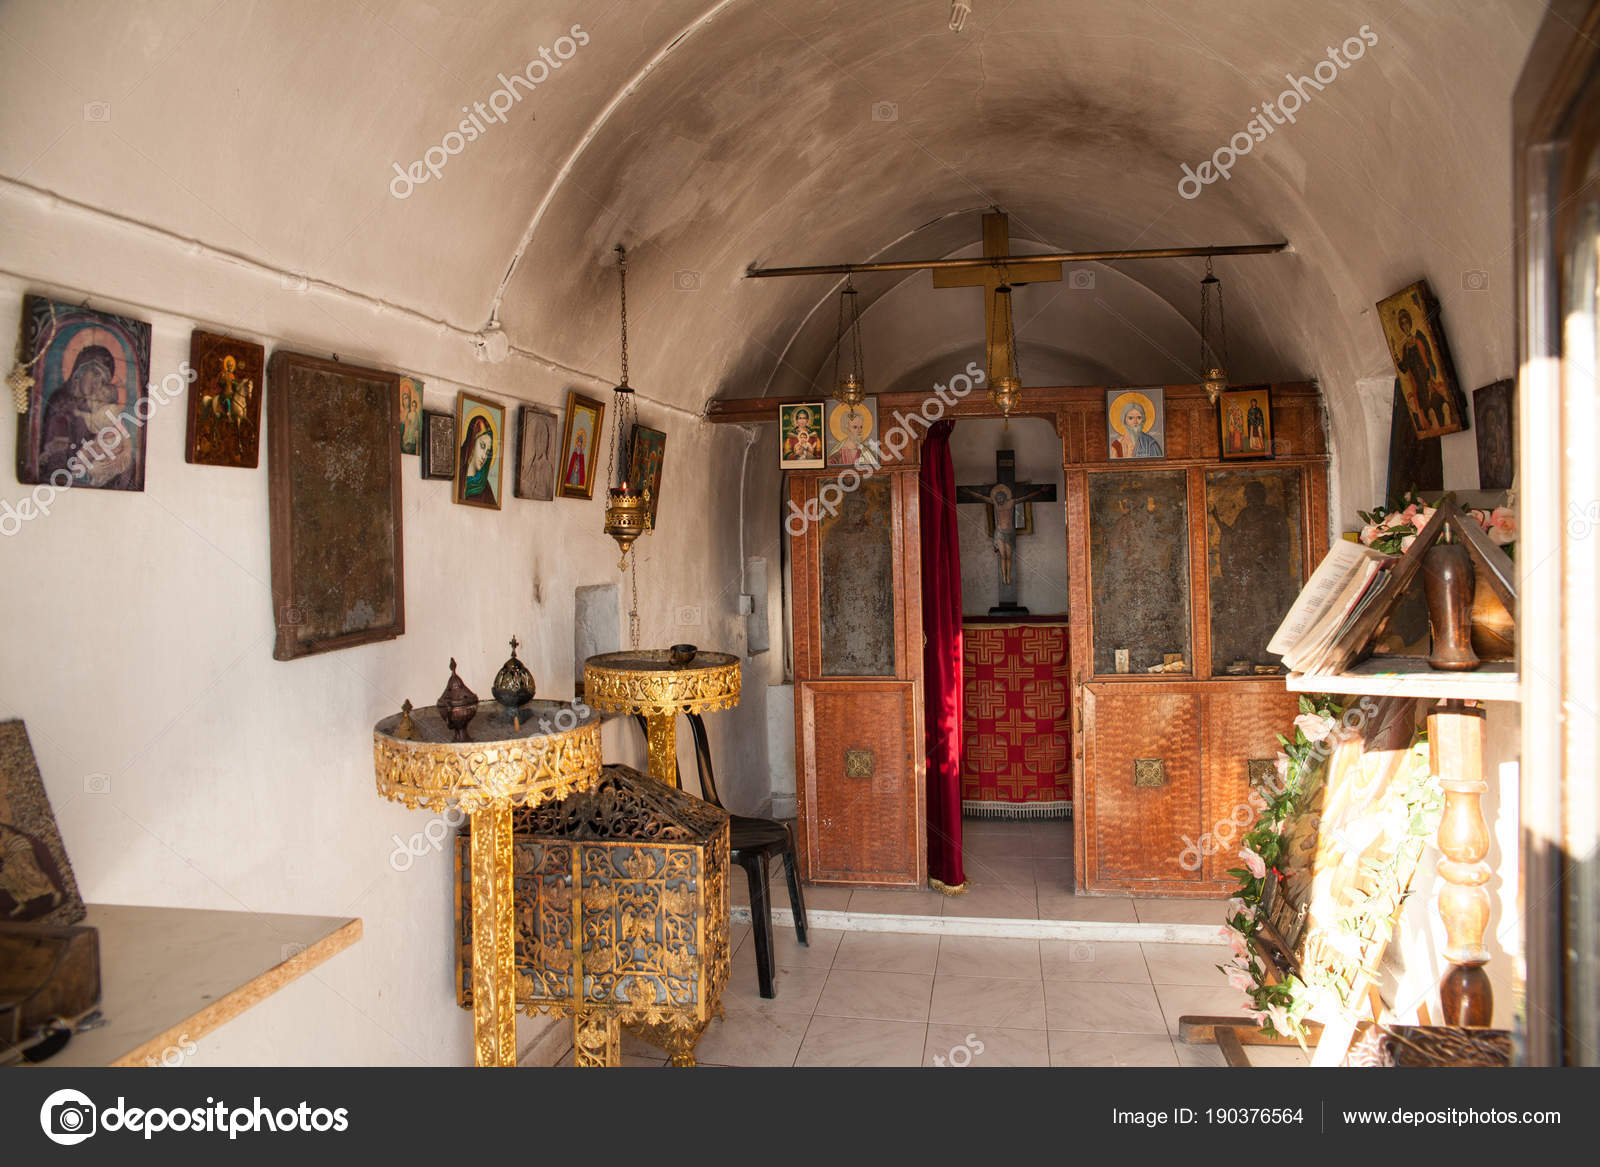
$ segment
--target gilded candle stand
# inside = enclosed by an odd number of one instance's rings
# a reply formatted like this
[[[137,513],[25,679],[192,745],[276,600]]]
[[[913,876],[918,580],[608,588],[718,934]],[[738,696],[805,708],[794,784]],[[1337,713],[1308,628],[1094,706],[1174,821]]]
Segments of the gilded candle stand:
[[[594,788],[563,800],[512,812],[513,895],[515,904],[515,1005],[530,1015],[542,1012],[572,1017],[576,1067],[618,1066],[623,1025],[669,1053],[675,1066],[694,1066],[694,1047],[708,1022],[717,1015],[729,972],[729,818],[723,810],[622,766],[610,765]],[[477,916],[479,825],[475,818],[470,832],[457,835],[457,995],[462,1007],[476,1006]]]
[[[647,722],[649,774],[672,788],[677,786],[676,718],[680,713],[699,713],[730,708],[739,702],[741,678],[739,658],[731,654],[696,650],[688,663],[676,664],[671,650],[630,650],[593,656],[585,660],[585,702],[595,709],[608,713],[643,716]]]
[[[474,933],[482,941],[474,947],[472,967],[475,1060],[478,1065],[508,1067],[516,1064],[512,858],[513,808],[538,806],[592,787],[601,774],[600,717],[592,710],[577,710],[565,703],[536,700],[523,707],[520,728],[511,718],[489,712],[473,718],[460,742],[436,705],[384,718],[374,728],[374,754],[377,789],[382,796],[410,807],[467,812],[478,844],[473,853],[471,911]],[[405,720],[410,737],[397,734]]]

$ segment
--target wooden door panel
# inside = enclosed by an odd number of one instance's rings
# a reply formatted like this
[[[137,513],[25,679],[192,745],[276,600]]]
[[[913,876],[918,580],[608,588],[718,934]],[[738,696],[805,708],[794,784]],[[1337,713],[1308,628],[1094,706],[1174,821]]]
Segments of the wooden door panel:
[[[1091,852],[1085,875],[1091,886],[1142,880],[1187,883],[1200,879],[1199,871],[1186,871],[1180,863],[1184,835],[1197,836],[1202,816],[1202,780],[1200,762],[1200,697],[1193,693],[1150,691],[1151,686],[1089,685],[1085,687],[1086,764],[1092,821],[1085,825]]]
[[[802,718],[800,737],[810,745],[804,752],[801,841],[806,878],[819,882],[902,885],[919,883],[923,877],[923,841],[920,836],[920,721],[913,682],[840,681],[799,683]]]
[[[1240,838],[1254,822],[1258,812],[1250,797],[1252,763],[1268,777],[1281,748],[1276,735],[1290,733],[1298,707],[1296,694],[1265,688],[1258,690],[1234,689],[1206,694],[1203,700],[1202,750],[1206,795],[1203,835],[1193,837],[1200,850],[1200,871],[1205,880],[1232,882],[1227,869],[1239,867]]]

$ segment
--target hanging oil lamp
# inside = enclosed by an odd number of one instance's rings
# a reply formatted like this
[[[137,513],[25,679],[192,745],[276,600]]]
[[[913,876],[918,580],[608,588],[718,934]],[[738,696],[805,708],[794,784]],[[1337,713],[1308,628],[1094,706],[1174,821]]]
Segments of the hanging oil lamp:
[[[1009,417],[1020,404],[1022,388],[1018,363],[1012,300],[1012,289],[1009,284],[1001,284],[996,289],[995,311],[992,334],[988,348],[991,355],[991,367],[989,371],[990,399],[1005,420],[1003,427],[1009,429]],[[1004,340],[1002,367],[996,368],[992,357],[996,349],[996,337]]]
[[[628,383],[627,321],[626,298],[626,253],[620,243],[616,248],[619,275],[621,334],[621,380],[614,390],[613,411],[613,431],[608,468],[607,481],[613,483],[608,492],[603,530],[618,543],[622,553],[618,570],[626,570],[628,553],[636,538],[652,529],[649,513],[649,490],[641,492],[628,482],[627,455],[623,453],[621,471],[617,470],[620,451],[625,451],[625,441],[630,439],[637,420],[635,393]]]
[[[1203,384],[1211,404],[1217,404],[1228,383],[1227,364],[1227,347],[1221,283],[1214,275],[1212,258],[1206,257],[1206,274],[1201,283],[1202,300],[1201,307],[1201,345],[1200,366]],[[1215,303],[1216,322],[1214,335],[1211,318],[1213,299]],[[1220,357],[1218,351],[1218,341],[1220,341]]]
[[[850,407],[861,405],[865,398],[864,357],[860,333],[858,294],[848,279],[840,295],[834,374],[835,386],[832,395],[837,402]],[[847,347],[849,351],[848,365],[844,362]]]

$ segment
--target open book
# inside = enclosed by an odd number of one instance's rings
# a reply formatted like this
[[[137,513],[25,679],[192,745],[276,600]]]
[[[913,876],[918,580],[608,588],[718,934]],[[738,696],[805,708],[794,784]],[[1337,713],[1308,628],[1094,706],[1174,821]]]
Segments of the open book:
[[[1327,674],[1345,670],[1362,647],[1352,635],[1364,615],[1388,597],[1395,584],[1390,568],[1399,558],[1347,540],[1335,542],[1295,601],[1268,646],[1269,651],[1280,654],[1287,669],[1304,674]]]

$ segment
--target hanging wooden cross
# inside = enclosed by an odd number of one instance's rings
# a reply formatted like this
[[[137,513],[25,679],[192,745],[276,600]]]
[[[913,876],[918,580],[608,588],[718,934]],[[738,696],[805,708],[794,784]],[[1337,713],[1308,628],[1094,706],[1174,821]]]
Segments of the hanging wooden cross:
[[[1059,281],[1062,277],[1061,263],[1032,261],[1020,256],[1014,262],[1010,256],[1008,216],[1001,211],[983,215],[983,255],[997,262],[985,267],[934,269],[934,288],[979,286],[985,289],[987,368],[990,376],[1000,376],[1000,370],[1009,370],[1009,336],[1006,328],[997,329],[997,289],[1002,285],[1016,286],[1033,283]]]
[[[1014,553],[1016,534],[1015,508],[1020,504],[1036,501],[1056,501],[1056,491],[1053,484],[1019,483],[1015,481],[1015,450],[998,450],[996,454],[996,481],[992,483],[957,485],[957,503],[985,504],[993,508],[994,548],[997,556],[999,573],[998,604],[989,610],[989,615],[1027,615],[1029,610],[1016,602],[1017,590],[1014,566]]]

